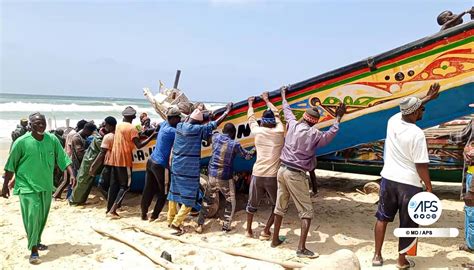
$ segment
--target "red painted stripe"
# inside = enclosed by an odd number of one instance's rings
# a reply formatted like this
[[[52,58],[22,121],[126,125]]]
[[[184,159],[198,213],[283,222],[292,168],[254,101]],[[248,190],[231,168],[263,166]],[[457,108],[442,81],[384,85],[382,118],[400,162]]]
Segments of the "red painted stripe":
[[[423,53],[432,49],[442,44],[446,44],[458,41],[474,34],[474,29],[473,29],[448,38],[434,43],[430,45],[411,51],[399,56],[385,61],[377,64],[380,67],[386,66],[412,56]],[[314,84],[299,90],[288,95],[288,97],[295,96],[312,89],[326,85],[358,75],[369,71],[369,68],[363,68],[343,75],[329,80],[323,81],[319,83]],[[242,106],[244,107],[231,111],[230,115],[235,115],[247,111],[247,106]],[[265,106],[265,102],[258,102],[254,104],[254,109],[259,108]],[[273,102],[280,101],[281,99],[280,97],[276,97],[270,100]]]

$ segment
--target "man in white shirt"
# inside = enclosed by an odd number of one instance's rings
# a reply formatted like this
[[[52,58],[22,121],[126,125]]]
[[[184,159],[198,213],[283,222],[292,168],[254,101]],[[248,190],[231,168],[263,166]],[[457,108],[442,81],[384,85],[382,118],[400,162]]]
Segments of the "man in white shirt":
[[[413,196],[423,190],[422,181],[428,192],[432,192],[432,188],[428,169],[429,161],[426,140],[424,133],[415,123],[423,118],[424,104],[438,97],[440,85],[435,82],[430,88],[426,96],[422,99],[411,97],[404,98],[400,103],[400,112],[390,118],[387,127],[387,135],[384,150],[384,165],[381,174],[382,178],[378,208],[376,215],[377,221],[375,225],[375,254],[372,262],[372,266],[383,266],[381,251],[388,222],[392,223],[398,210],[401,228],[415,228],[419,225],[412,221],[408,214],[408,203]],[[416,238],[399,238],[399,254],[397,266],[400,269],[408,269],[414,266],[414,262],[406,258],[407,252],[416,246]]]

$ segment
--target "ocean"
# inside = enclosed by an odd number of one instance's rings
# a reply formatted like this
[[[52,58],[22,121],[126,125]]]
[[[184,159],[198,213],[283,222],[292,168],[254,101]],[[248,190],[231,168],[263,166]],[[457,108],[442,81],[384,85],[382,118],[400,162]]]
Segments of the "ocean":
[[[147,113],[153,122],[161,122],[162,120],[144,96],[142,99],[99,97],[50,96],[46,95],[36,95],[14,94],[0,93],[0,148],[4,149],[8,149],[11,142],[11,133],[19,123],[21,118],[27,118],[32,112],[40,112],[44,114],[48,120],[48,130],[66,126],[66,119],[69,118],[71,127],[75,127],[77,121],[84,119],[89,121],[92,120],[97,124],[101,123],[105,117],[110,116],[116,117],[119,122],[122,120],[121,112],[127,106],[133,106],[137,111],[137,118],[133,124],[139,124],[138,116],[143,112]],[[224,106],[224,103],[209,102],[205,102],[206,106],[212,110]]]

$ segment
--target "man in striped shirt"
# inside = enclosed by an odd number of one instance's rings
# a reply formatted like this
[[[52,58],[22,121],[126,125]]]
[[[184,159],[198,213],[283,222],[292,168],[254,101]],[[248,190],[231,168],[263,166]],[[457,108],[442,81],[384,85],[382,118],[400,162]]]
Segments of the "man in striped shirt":
[[[215,133],[212,137],[212,156],[209,163],[208,170],[209,179],[207,185],[205,193],[203,206],[201,209],[198,219],[198,226],[196,230],[199,234],[202,232],[205,219],[207,216],[209,207],[214,203],[214,199],[218,191],[222,193],[226,199],[224,219],[225,219],[222,229],[224,231],[230,231],[233,214],[234,214],[236,201],[235,196],[235,187],[233,179],[233,161],[237,154],[248,160],[252,158],[255,151],[254,150],[248,151],[243,148],[239,142],[235,141],[236,133],[236,129],[235,125],[231,123],[227,123],[223,129],[223,134]]]

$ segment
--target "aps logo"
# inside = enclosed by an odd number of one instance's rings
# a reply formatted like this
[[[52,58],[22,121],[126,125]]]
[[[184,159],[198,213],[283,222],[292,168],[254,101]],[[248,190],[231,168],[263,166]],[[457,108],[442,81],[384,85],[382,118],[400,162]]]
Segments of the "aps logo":
[[[409,202],[408,208],[408,212],[411,219],[416,223],[423,226],[433,225],[440,217],[442,212],[442,207],[441,202],[437,196],[432,193],[428,192],[420,192],[411,198]]]

